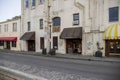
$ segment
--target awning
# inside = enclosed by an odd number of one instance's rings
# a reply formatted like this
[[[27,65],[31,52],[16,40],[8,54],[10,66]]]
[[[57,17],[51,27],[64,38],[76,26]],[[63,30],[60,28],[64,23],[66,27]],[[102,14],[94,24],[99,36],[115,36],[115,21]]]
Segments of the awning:
[[[24,33],[22,37],[21,36],[20,40],[35,40],[35,32],[27,32],[25,33]]]
[[[117,24],[114,24],[110,26],[105,30],[104,35],[104,39],[107,39],[105,40],[109,39],[107,40],[112,39],[120,39],[120,23],[115,23]]]
[[[82,39],[82,27],[78,27],[74,28],[64,28],[60,36],[61,39]]]
[[[17,41],[17,37],[0,37],[0,41]]]

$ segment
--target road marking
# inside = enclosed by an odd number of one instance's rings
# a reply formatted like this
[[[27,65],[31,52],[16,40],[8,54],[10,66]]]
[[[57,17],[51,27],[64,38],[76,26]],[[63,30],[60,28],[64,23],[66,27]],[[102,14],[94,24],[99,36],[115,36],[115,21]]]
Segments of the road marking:
[[[6,67],[0,66],[0,69],[2,69],[13,73],[21,75],[25,77],[30,78],[33,80],[48,80],[42,77],[39,77],[34,75],[28,74],[17,70],[11,69]]]

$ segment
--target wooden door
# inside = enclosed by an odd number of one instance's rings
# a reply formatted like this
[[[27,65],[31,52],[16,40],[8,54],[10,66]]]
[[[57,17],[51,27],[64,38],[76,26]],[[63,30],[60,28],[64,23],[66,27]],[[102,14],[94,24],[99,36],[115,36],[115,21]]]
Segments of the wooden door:
[[[73,53],[73,47],[72,49],[73,45],[72,47],[72,41],[70,40],[66,40],[66,53],[68,54],[69,53]]]
[[[35,51],[35,40],[29,40],[28,43],[28,51]]]

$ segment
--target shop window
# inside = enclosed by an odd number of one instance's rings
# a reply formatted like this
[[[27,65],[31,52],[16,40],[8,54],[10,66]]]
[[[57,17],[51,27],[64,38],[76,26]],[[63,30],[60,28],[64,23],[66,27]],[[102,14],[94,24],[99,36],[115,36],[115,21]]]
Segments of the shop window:
[[[111,22],[118,21],[119,17],[119,7],[111,7],[113,8],[109,8],[109,22]]]
[[[12,41],[12,47],[16,47],[16,41]]]
[[[54,49],[58,49],[58,37],[53,37],[53,47]]]
[[[79,25],[79,13],[75,13],[77,14],[73,14],[73,25]]]
[[[109,49],[110,53],[120,53],[120,42],[118,41],[116,41],[112,40],[114,41],[109,41],[109,47],[110,51]]]
[[[0,41],[0,46],[4,46],[4,41]]]

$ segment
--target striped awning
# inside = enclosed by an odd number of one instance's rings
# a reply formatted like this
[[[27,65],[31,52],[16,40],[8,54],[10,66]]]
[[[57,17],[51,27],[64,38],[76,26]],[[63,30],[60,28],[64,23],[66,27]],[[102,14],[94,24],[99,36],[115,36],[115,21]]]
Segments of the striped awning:
[[[104,39],[108,40],[111,39],[120,39],[120,23],[115,23],[117,24],[114,24],[108,27],[104,33]]]

